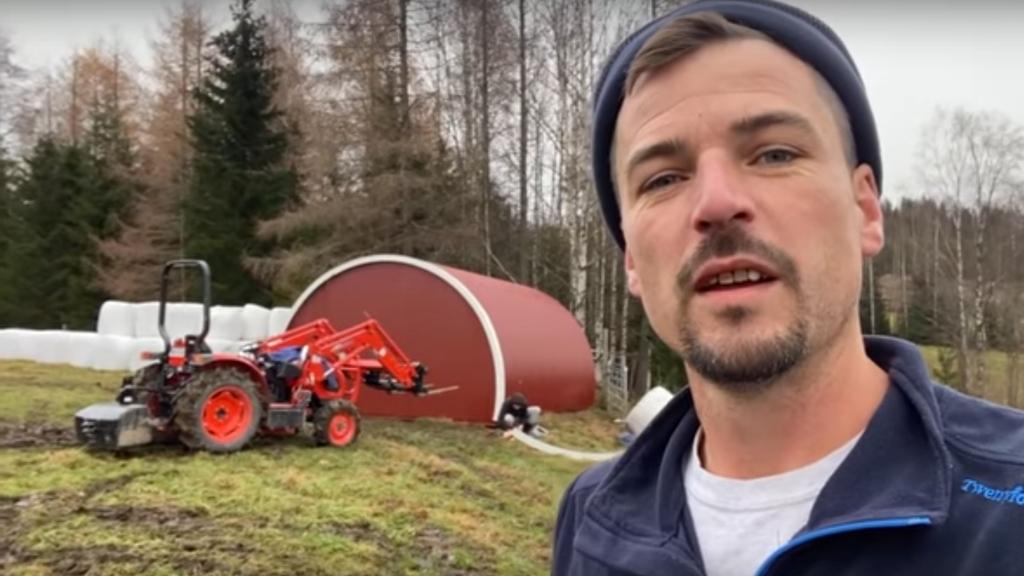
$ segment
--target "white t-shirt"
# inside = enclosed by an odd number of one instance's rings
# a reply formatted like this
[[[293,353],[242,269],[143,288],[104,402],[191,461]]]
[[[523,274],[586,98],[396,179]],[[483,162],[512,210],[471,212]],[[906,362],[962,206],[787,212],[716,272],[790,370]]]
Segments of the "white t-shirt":
[[[687,499],[707,576],[752,576],[772,552],[787,542],[807,523],[813,504],[824,485],[859,440],[861,433],[827,456],[804,467],[778,475],[746,480],[732,479],[714,475],[705,470],[699,458],[698,448],[701,435],[699,430],[693,444],[692,453],[684,471],[684,482]]]

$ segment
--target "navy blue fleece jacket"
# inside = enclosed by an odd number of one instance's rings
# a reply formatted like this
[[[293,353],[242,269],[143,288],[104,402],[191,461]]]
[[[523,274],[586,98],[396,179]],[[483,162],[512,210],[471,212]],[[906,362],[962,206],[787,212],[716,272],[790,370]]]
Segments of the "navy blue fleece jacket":
[[[756,576],[843,575],[1024,575],[1024,413],[960,394],[931,380],[919,351],[911,344],[894,338],[866,337],[868,356],[888,373],[892,384],[858,444],[824,487],[813,508],[807,526],[763,563]],[[705,573],[686,503],[682,473],[698,423],[690,395],[684,391],[671,402],[620,458],[596,466],[579,475],[563,498],[556,528],[552,574],[558,576],[593,576],[616,575],[685,576]]]

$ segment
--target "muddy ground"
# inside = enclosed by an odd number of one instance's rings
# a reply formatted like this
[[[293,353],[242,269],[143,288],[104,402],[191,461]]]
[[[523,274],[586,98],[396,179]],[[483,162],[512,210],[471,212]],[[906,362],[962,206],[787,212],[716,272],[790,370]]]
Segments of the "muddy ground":
[[[225,564],[217,559],[261,555],[258,543],[240,540],[235,536],[241,527],[213,519],[206,510],[124,505],[100,505],[96,496],[112,492],[137,479],[138,475],[125,475],[115,479],[96,482],[79,491],[59,491],[35,493],[20,497],[0,497],[0,574],[28,565],[43,567],[55,575],[88,576],[107,574],[116,567],[118,573],[147,573],[152,570],[163,572],[168,568],[181,575],[227,574],[270,576],[292,574],[286,558],[281,558],[281,571],[267,570],[266,565],[254,571]],[[452,576],[475,576],[494,573],[491,565],[469,569],[460,566],[454,551],[459,545],[447,531],[435,526],[425,525],[409,541],[397,542],[368,522],[330,523],[329,530],[351,541],[369,544],[381,551],[381,575],[406,572],[386,560],[398,558],[401,548],[409,552],[421,569],[433,569]],[[71,544],[39,551],[25,545],[25,536],[34,529],[73,515],[85,515],[101,522],[162,541],[164,548],[135,549],[126,546],[106,545],[84,547]],[[61,448],[77,445],[74,429],[49,424],[0,422],[0,449],[28,448],[33,449]],[[249,527],[267,528],[267,521],[258,519],[247,523]],[[147,457],[143,452],[121,453],[125,457]],[[331,572],[310,572],[307,567],[306,574],[327,574]]]
[[[256,571],[225,565],[218,558],[236,558],[260,554],[258,543],[232,539],[233,530],[216,522],[203,510],[130,506],[98,506],[88,501],[97,494],[115,489],[119,482],[112,482],[110,486],[74,494],[63,493],[37,494],[20,498],[0,497],[0,524],[5,528],[0,533],[0,575],[18,566],[33,565],[44,566],[55,574],[71,576],[88,576],[105,574],[114,566],[141,574],[157,568],[171,568],[176,575],[230,574],[267,576],[293,574],[284,557],[278,572],[264,567]],[[109,545],[85,547],[67,546],[41,552],[31,550],[19,541],[31,527],[67,514],[86,514],[96,519],[150,535],[158,535],[167,546],[161,550],[142,552],[130,547]],[[331,525],[333,530],[351,540],[379,545],[385,559],[392,555],[400,545],[414,549],[420,568],[442,568],[444,574],[454,576],[477,576],[494,573],[491,568],[466,569],[458,566],[452,551],[456,544],[447,533],[435,527],[425,526],[410,542],[397,543],[375,529],[367,522]],[[401,574],[396,566],[381,565],[381,574]],[[327,574],[331,572],[310,572],[306,574]]]
[[[0,448],[49,447],[61,447],[72,446],[77,444],[73,428],[56,426],[51,424],[31,423],[16,423],[0,422]]]

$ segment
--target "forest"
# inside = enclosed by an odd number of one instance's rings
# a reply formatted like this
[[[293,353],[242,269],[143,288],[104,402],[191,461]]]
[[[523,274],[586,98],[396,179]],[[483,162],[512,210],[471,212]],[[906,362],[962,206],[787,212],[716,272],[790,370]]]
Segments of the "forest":
[[[626,292],[620,252],[605,231],[589,174],[590,96],[604,58],[618,39],[676,2],[649,0],[338,0],[325,2],[314,20],[300,19],[289,2],[237,0],[230,20],[217,29],[199,1],[185,0],[166,8],[152,42],[153,63],[144,66],[113,37],[75,51],[52,70],[34,70],[19,64],[18,46],[0,34],[0,327],[92,329],[103,300],[155,300],[161,263],[177,257],[205,258],[214,272],[214,301],[219,304],[288,305],[317,276],[341,262],[376,252],[408,255],[535,287],[557,298],[583,325],[605,375],[626,367],[632,398],[655,384],[677,389],[686,381],[679,362],[650,332],[639,303]],[[937,378],[961,390],[1024,407],[1024,185],[1024,131],[1009,119],[987,110],[936,110],[919,140],[916,193],[884,202],[887,244],[883,254],[865,264],[860,318],[865,332],[906,337],[933,355]],[[175,297],[188,298],[189,287],[180,282]]]

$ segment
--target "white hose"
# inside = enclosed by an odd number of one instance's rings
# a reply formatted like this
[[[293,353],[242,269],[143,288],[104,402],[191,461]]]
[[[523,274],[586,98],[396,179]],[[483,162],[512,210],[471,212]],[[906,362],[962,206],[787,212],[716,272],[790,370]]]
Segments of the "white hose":
[[[517,428],[511,431],[514,438],[530,447],[547,454],[562,456],[575,460],[597,462],[607,460],[619,456],[623,451],[607,452],[587,452],[567,449],[555,446],[526,434],[521,429]]]

